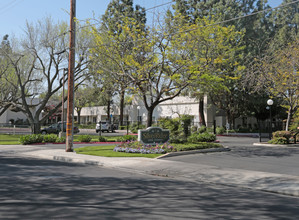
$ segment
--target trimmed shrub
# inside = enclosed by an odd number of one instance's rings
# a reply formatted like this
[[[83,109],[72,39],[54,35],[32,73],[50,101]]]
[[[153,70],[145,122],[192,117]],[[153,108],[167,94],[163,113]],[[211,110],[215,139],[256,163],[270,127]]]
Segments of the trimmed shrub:
[[[270,144],[282,144],[280,145],[284,144],[288,144],[288,142],[286,138],[282,137],[278,137],[273,139],[267,142]]]
[[[43,142],[48,143],[53,143],[57,142],[57,135],[53,134],[47,134],[49,135],[44,135],[43,138]]]
[[[179,130],[180,125],[180,121],[179,118],[169,119],[171,118],[160,118],[159,121],[159,126],[164,129],[169,129],[171,133]]]
[[[199,133],[203,133],[206,132],[207,129],[206,126],[201,126],[198,130],[197,132]]]
[[[108,140],[103,136],[99,136],[99,142],[106,142]]]
[[[144,129],[147,127],[145,125],[139,124],[138,126],[138,123],[133,123],[130,127],[131,132],[134,133],[138,133],[138,129]]]
[[[273,139],[280,139],[284,138],[285,139],[287,143],[285,144],[288,144],[291,137],[292,137],[292,133],[289,131],[275,131],[277,132],[273,132]]]
[[[226,131],[227,130],[223,127],[216,127],[216,134],[224,134]]]
[[[78,138],[79,141],[82,142],[90,142],[92,139],[93,138],[89,135],[80,135]]]
[[[66,137],[59,137],[61,138],[57,137],[56,139],[56,143],[65,143],[66,141]]]
[[[125,135],[123,136],[122,136],[118,138],[117,139],[118,142],[135,141],[137,140],[137,136],[131,135]]]
[[[192,143],[207,142],[212,142],[216,140],[216,135],[206,132],[204,133],[195,133],[188,137],[188,142]]]
[[[20,137],[20,143],[24,145],[32,144],[37,143],[42,143],[43,141],[43,135],[39,134],[33,134],[31,135],[25,135]]]

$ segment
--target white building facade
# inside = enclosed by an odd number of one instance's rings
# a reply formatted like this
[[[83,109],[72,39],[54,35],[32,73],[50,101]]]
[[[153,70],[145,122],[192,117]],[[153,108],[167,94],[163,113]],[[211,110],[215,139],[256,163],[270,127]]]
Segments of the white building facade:
[[[199,102],[197,99],[184,96],[180,96],[170,100],[160,103],[155,109],[153,113],[153,122],[155,122],[160,118],[174,118],[178,117],[182,115],[189,115],[193,116],[193,121],[194,125],[199,125]],[[82,124],[91,123],[95,123],[99,121],[105,121],[109,120],[107,114],[106,107],[99,106],[97,107],[86,107],[82,108],[80,115],[80,120]],[[141,101],[134,100],[131,106],[125,106],[124,113],[124,121],[136,122],[138,121],[146,124],[147,118],[147,111],[145,107]],[[222,120],[218,119],[215,115],[215,107],[208,100],[205,96],[204,103],[204,110],[205,120],[208,126],[212,126],[215,120],[218,121],[218,126],[222,126]],[[111,112],[110,117],[113,123],[119,123],[119,118],[120,112],[118,106],[111,106]],[[78,115],[75,110],[74,114],[76,122],[78,120]]]

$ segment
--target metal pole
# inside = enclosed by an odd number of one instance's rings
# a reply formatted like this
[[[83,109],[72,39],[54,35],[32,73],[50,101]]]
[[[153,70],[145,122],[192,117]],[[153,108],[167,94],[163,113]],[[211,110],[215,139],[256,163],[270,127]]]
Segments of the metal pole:
[[[271,141],[272,137],[272,118],[271,105],[269,106],[270,116],[270,129],[269,138]]]
[[[137,106],[137,122],[138,124],[137,125],[139,131],[139,108]]]
[[[129,118],[127,113],[127,123],[126,121],[127,127],[127,136],[129,132]]]
[[[69,55],[68,76],[68,92],[67,109],[67,113],[66,134],[66,152],[71,152],[73,151],[72,146],[73,148],[73,129],[74,107],[74,79],[75,57],[75,23],[74,19],[76,15],[76,0],[70,0],[70,42]]]
[[[65,96],[64,92],[65,78],[65,73],[67,72],[67,68],[64,68],[63,75],[63,83],[62,98],[62,132],[64,132],[64,120],[65,122],[64,117],[64,94]]]

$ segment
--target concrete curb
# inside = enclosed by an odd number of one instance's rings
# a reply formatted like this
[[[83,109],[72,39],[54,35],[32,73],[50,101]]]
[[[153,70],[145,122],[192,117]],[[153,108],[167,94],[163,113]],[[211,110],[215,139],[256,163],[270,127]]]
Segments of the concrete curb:
[[[274,147],[299,147],[299,144],[290,144],[280,145],[276,144],[262,143],[253,143],[254,146],[259,146]]]
[[[172,157],[186,155],[201,153],[206,153],[223,152],[229,151],[232,150],[226,147],[222,148],[213,148],[197,150],[183,151],[168,153],[167,153],[156,158],[154,159],[158,159]]]

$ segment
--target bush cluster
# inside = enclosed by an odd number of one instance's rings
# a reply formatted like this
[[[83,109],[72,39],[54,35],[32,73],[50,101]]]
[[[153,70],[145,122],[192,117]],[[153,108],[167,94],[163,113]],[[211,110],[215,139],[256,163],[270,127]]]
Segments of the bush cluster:
[[[216,135],[207,132],[201,133],[197,132],[199,133],[194,133],[190,136],[189,136],[187,140],[189,141],[187,142],[193,143],[208,142],[212,142],[216,140]]]
[[[268,143],[273,144],[277,144],[281,145],[284,144],[288,144],[287,140],[285,139],[287,138],[279,137],[277,138],[273,138],[272,140],[268,141]]]
[[[118,138],[117,137],[117,142],[121,142],[132,141],[136,141],[137,140],[137,136],[133,135],[125,135],[123,136],[122,136]]]
[[[103,136],[99,136],[99,142],[106,142],[108,140]]]
[[[89,135],[80,135],[78,138],[79,141],[82,142],[90,142],[92,139],[93,138]]]
[[[275,133],[274,131],[272,135],[273,137],[274,138],[267,143],[274,144],[289,144],[291,139],[291,138],[295,138],[295,133],[291,131],[276,131]]]
[[[224,134],[226,131],[227,130],[223,127],[216,127],[216,134]]]
[[[138,123],[132,123],[134,124],[130,125],[130,131],[133,133],[138,133],[138,129],[144,129],[147,127],[145,125],[139,124],[138,126]]]
[[[64,143],[66,141],[65,137],[60,138],[54,134],[43,135],[39,134],[33,134],[31,135],[27,135],[21,136],[19,141],[20,141],[21,144],[25,145],[39,143]]]

